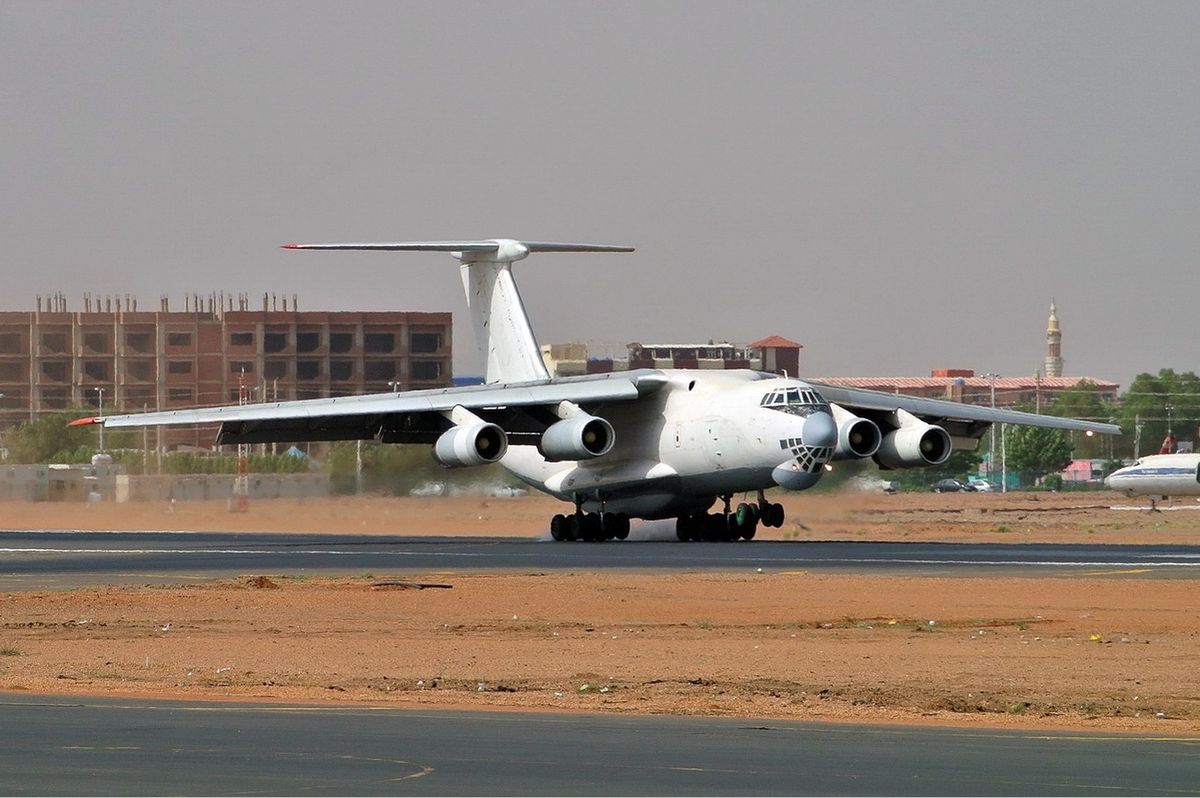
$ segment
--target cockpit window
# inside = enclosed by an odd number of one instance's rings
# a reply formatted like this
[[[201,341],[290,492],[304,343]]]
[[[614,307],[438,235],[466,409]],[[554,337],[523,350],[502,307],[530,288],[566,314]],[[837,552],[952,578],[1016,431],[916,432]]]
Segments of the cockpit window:
[[[797,388],[775,389],[764,395],[760,404],[764,407],[769,407],[788,413],[805,416],[812,412],[819,410],[828,410],[828,406],[821,395],[814,390]]]

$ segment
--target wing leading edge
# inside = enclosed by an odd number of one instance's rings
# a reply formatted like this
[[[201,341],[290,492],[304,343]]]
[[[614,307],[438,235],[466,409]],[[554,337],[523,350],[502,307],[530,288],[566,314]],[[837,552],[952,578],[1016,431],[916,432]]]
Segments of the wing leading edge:
[[[74,424],[101,424],[109,428],[219,424],[218,444],[302,441],[377,439],[387,442],[430,442],[451,425],[443,414],[459,406],[485,417],[507,417],[518,436],[522,431],[521,419],[511,419],[516,415],[526,415],[524,426],[535,433],[540,431],[539,420],[549,420],[548,410],[562,402],[572,402],[586,408],[608,403],[632,401],[656,391],[666,383],[661,373],[649,370],[515,384],[486,385],[270,403],[203,408],[84,418]]]
[[[877,413],[889,413],[902,409],[927,422],[965,422],[967,437],[978,437],[993,423],[1016,424],[1106,434],[1121,434],[1117,425],[960,403],[955,401],[932,399],[812,382],[826,399],[847,409],[867,416]]]

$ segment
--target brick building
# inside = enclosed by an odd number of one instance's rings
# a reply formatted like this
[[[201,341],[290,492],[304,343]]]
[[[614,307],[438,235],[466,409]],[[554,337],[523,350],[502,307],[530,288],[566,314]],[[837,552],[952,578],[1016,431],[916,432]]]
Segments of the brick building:
[[[190,297],[185,311],[169,311],[165,299],[157,312],[138,311],[129,298],[101,310],[88,299],[83,312],[68,311],[61,295],[36,312],[0,312],[0,429],[71,406],[93,407],[107,414],[237,403],[240,379],[245,381],[251,401],[291,400],[447,386],[451,384],[451,313],[297,311],[294,297],[291,309],[249,310],[243,297],[234,300]],[[164,445],[211,445],[212,430],[172,430]]]

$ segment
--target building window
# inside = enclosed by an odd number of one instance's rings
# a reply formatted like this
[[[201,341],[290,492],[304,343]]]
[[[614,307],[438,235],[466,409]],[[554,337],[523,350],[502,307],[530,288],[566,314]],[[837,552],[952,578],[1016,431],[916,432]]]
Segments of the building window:
[[[301,360],[297,362],[296,371],[296,376],[298,380],[314,380],[319,378],[320,374],[320,361],[316,360]]]
[[[0,354],[28,354],[21,348],[21,335],[18,333],[0,333]]]
[[[390,353],[394,351],[395,347],[395,336],[391,333],[364,333],[364,351],[370,353]]]
[[[285,379],[287,375],[287,370],[288,362],[285,360],[269,360],[264,363],[264,370],[263,375],[265,379]]]
[[[296,336],[296,344],[297,352],[302,353],[314,352],[320,348],[320,332],[298,332]]]
[[[68,393],[66,388],[43,388],[40,392],[41,405],[45,409],[65,409],[68,405]]]
[[[329,365],[330,375],[330,379],[334,381],[348,381],[353,379],[354,371],[354,362],[347,360],[332,360]]]
[[[254,332],[232,332],[230,335],[230,346],[239,347],[254,346]]]
[[[129,378],[140,381],[149,381],[154,379],[154,362],[146,360],[130,360],[126,362],[126,373]]]
[[[41,366],[41,374],[44,379],[53,382],[67,382],[68,363],[61,361],[42,361]]]
[[[353,349],[354,337],[353,332],[331,332],[329,335],[329,349],[331,353],[345,353],[349,352]]]
[[[194,392],[192,388],[188,387],[170,387],[167,392],[167,398],[170,403],[175,404],[189,404],[194,403]]]
[[[7,362],[5,363],[0,363],[0,382],[20,382],[27,381],[27,372],[24,364],[20,363],[15,363]]]
[[[440,378],[442,373],[442,365],[440,361],[412,361],[410,365],[410,372],[412,380],[417,381],[425,381],[436,380]]]
[[[105,333],[93,332],[83,333],[83,344],[85,351],[98,354],[106,354],[111,353],[111,346],[109,340],[109,336]]]
[[[249,374],[253,374],[255,370],[255,365],[253,361],[229,361],[230,373],[235,375],[244,373]]]
[[[368,361],[364,363],[364,378],[369,381],[392,380],[396,375],[395,363],[389,361]]]
[[[124,393],[124,400],[122,406],[129,409],[138,410],[154,406],[155,402],[154,391],[149,388],[125,388]]]
[[[109,361],[100,361],[90,360],[84,362],[83,367],[84,374],[92,380],[101,381],[109,381],[111,372]]]
[[[173,347],[190,347],[192,344],[192,334],[189,332],[168,332],[167,339],[167,345]]]
[[[414,353],[434,353],[439,351],[442,347],[442,335],[439,333],[431,333],[413,332],[410,338],[410,350]]]
[[[264,334],[263,351],[267,353],[276,353],[284,351],[287,347],[287,333],[281,332],[268,332]]]
[[[151,334],[144,332],[128,332],[125,338],[127,350],[131,350],[136,353],[148,353],[152,351]]]
[[[185,360],[172,360],[168,362],[168,373],[173,374],[188,374],[192,373],[192,362]]]
[[[42,349],[48,352],[55,353],[64,353],[68,351],[67,342],[67,337],[65,333],[43,333],[41,340]]]

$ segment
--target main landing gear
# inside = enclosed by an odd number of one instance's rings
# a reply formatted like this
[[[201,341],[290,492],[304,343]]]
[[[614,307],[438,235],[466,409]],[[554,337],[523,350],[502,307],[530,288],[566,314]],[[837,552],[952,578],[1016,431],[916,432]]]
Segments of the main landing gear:
[[[606,512],[592,513],[583,513],[582,508],[583,498],[576,496],[576,512],[569,515],[557,514],[551,519],[550,530],[552,538],[556,541],[572,541],[577,540],[593,542],[615,539],[624,540],[628,537],[630,530],[630,518],[627,514]]]
[[[735,541],[740,539],[751,540],[755,536],[759,522],[768,527],[781,527],[784,519],[784,507],[777,503],[768,503],[760,491],[758,504],[738,503],[736,510],[731,510],[732,495],[723,495],[724,510],[720,513],[698,513],[681,516],[677,519],[676,533],[679,541]]]

